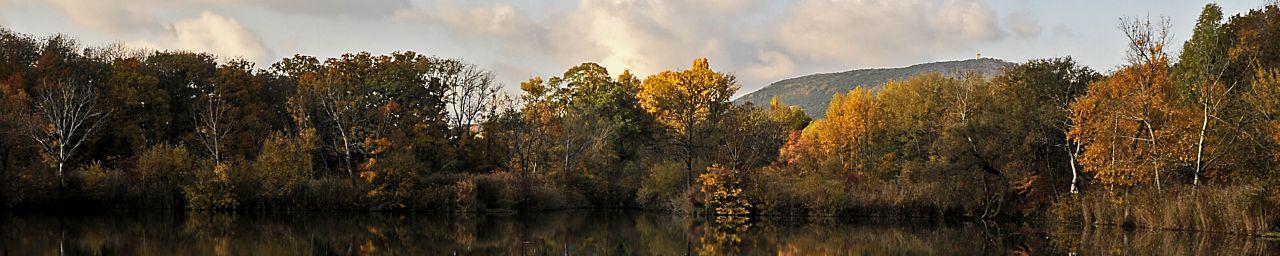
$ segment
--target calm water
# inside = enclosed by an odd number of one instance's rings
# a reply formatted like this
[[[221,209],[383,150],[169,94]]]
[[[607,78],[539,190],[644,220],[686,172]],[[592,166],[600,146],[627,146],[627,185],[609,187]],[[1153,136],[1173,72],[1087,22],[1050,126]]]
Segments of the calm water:
[[[685,217],[659,213],[570,211],[522,216],[463,216],[414,214],[286,213],[257,214],[141,212],[101,214],[90,216],[58,216],[27,214],[4,214],[0,224],[0,255],[427,255],[858,255],[951,255],[1066,254],[1095,255],[1116,254],[1153,255],[1280,255],[1280,241],[1206,233],[1157,231],[1128,231],[1116,228],[1085,229],[1077,228],[1038,228],[1025,224],[999,224],[976,222],[946,222],[759,218],[750,220]]]

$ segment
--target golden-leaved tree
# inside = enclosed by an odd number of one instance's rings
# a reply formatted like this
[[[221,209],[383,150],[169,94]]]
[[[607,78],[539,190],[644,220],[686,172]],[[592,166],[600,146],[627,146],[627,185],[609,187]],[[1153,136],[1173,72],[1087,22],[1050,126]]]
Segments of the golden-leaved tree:
[[[879,123],[879,110],[874,100],[874,95],[866,89],[860,87],[846,94],[835,94],[829,106],[825,118],[814,122],[804,130],[800,139],[815,147],[816,154],[832,157],[835,161],[839,161],[842,171],[846,174],[852,174],[861,173],[869,168],[868,163],[872,142],[872,137]]]
[[[707,59],[703,58],[694,61],[691,69],[678,71],[664,71],[648,77],[644,80],[638,93],[639,102],[642,108],[654,116],[656,120],[665,126],[672,136],[686,167],[688,185],[692,185],[694,174],[694,162],[706,146],[703,142],[716,122],[731,106],[730,98],[739,88],[734,77],[728,74],[715,72],[710,67]]]

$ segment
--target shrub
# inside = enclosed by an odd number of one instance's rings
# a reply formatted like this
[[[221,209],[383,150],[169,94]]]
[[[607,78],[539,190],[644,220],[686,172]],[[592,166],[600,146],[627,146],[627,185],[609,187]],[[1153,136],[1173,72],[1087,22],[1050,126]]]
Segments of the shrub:
[[[307,181],[297,195],[295,201],[298,206],[304,209],[309,209],[318,210],[322,209],[327,210],[337,209],[344,210],[349,210],[368,209],[372,204],[366,195],[369,190],[368,184],[351,179],[344,175],[340,177],[336,176],[325,176],[320,178]]]
[[[220,164],[215,166],[211,171],[203,171],[197,172],[195,183],[183,187],[183,192],[186,197],[189,208],[196,209],[234,209],[239,206],[239,202],[235,196],[235,184],[231,178],[231,164]]]
[[[182,188],[194,182],[197,163],[197,159],[184,146],[159,145],[148,148],[139,156],[136,167],[138,180],[131,193],[137,201],[137,205],[141,207],[174,208],[181,205],[183,196]]]
[[[801,199],[797,196],[798,180],[794,175],[789,175],[779,168],[773,167],[765,167],[753,173],[746,187],[746,192],[753,203],[754,208],[753,212],[764,215],[776,215],[799,214],[805,211],[800,203]]]
[[[745,215],[749,213],[747,209],[752,206],[747,200],[741,186],[741,173],[731,168],[727,168],[716,165],[707,168],[707,172],[698,176],[697,180],[699,185],[699,190],[704,198],[707,207],[713,214],[720,215]]]
[[[476,193],[476,187],[474,182],[468,179],[464,180],[460,180],[453,186],[455,190],[455,204],[457,205],[456,210],[465,212],[474,211],[479,208],[479,204]]]
[[[83,168],[78,172],[83,182],[83,189],[88,199],[103,203],[109,206],[121,200],[125,195],[129,186],[128,181],[117,171],[103,167],[99,162],[95,162]]]
[[[664,162],[651,167],[649,173],[642,182],[637,196],[643,206],[651,208],[662,209],[683,210],[687,211],[692,209],[692,204],[689,199],[689,190],[686,179],[686,170],[683,164],[675,162]]]
[[[259,155],[252,167],[254,179],[258,184],[258,195],[262,201],[272,204],[277,204],[290,199],[295,196],[312,175],[313,167],[313,161],[312,154],[316,146],[314,131],[309,129],[300,132],[297,136],[289,136],[278,133],[272,135],[264,142]]]
[[[488,211],[510,211],[519,210],[514,208],[521,195],[513,188],[514,176],[507,173],[495,173],[489,174],[473,176],[474,186],[474,197],[480,204],[479,210]]]
[[[369,158],[362,167],[361,178],[371,186],[371,190],[367,191],[367,195],[377,209],[404,209],[415,208],[418,201],[421,179],[417,171],[422,165],[410,152],[391,152],[385,154],[380,158]]]

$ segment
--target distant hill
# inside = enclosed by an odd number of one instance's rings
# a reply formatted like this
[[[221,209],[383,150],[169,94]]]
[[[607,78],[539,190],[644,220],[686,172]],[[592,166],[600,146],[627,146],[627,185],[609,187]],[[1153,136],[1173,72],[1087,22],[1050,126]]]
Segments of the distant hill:
[[[1004,68],[1014,64],[1002,60],[990,58],[937,62],[913,65],[908,67],[894,68],[861,69],[835,73],[816,74],[787,79],[775,82],[761,89],[743,96],[734,101],[739,103],[751,102],[757,105],[767,105],[774,96],[778,96],[785,104],[800,106],[807,113],[815,118],[819,118],[825,115],[826,109],[833,95],[837,93],[845,93],[861,86],[873,90],[878,90],[881,85],[889,81],[902,79],[917,74],[936,72],[949,76],[953,76],[968,72],[976,72],[986,75],[996,75]]]

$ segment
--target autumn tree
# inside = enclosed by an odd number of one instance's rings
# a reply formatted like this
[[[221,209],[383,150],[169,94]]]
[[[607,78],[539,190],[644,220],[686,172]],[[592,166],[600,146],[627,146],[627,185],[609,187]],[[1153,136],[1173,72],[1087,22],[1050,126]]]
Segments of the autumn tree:
[[[216,75],[218,66],[216,60],[212,55],[186,52],[158,52],[146,58],[143,64],[146,69],[154,75],[156,82],[157,90],[166,94],[156,98],[168,98],[168,102],[150,102],[146,108],[165,108],[165,110],[156,110],[158,120],[153,120],[158,122],[157,132],[162,135],[162,143],[175,143],[181,141],[193,141],[196,137],[197,127],[194,119],[189,116],[196,111],[197,101],[192,100],[200,96],[199,88],[208,88]],[[169,118],[163,118],[163,112],[173,116]],[[146,84],[140,83],[133,86],[146,86]],[[137,106],[141,107],[142,103],[138,101]]]
[[[810,161],[825,161],[823,156],[828,156],[839,162],[841,171],[846,175],[866,175],[873,165],[872,160],[876,158],[876,153],[872,152],[873,140],[881,123],[880,110],[875,100],[875,96],[869,91],[860,87],[846,94],[838,94],[834,95],[826,113],[826,118],[815,121],[802,132],[799,139],[813,146],[815,151],[807,154],[815,154],[820,157]]]
[[[1262,154],[1270,155],[1272,161],[1263,161],[1269,163],[1280,162],[1280,149],[1274,145],[1280,145],[1280,68],[1273,68],[1257,71],[1250,90],[1244,96],[1247,103],[1255,110],[1252,114],[1258,122],[1252,132],[1261,135],[1257,143],[1262,150]],[[1256,175],[1263,180],[1272,184],[1280,183],[1280,175],[1273,169],[1267,169]]]
[[[360,152],[360,133],[366,131],[366,109],[370,107],[366,102],[369,95],[360,78],[368,72],[372,64],[371,56],[367,54],[348,54],[341,57],[327,60],[322,64],[314,58],[303,56],[297,56],[283,61],[275,66],[276,70],[288,75],[298,83],[298,93],[294,96],[308,98],[300,101],[307,102],[315,108],[319,117],[315,120],[324,126],[322,130],[327,136],[325,141],[329,143],[328,149],[336,153],[341,159],[338,165],[350,177],[354,178],[356,174],[356,162]]]
[[[637,97],[640,82],[627,70],[615,78],[603,67],[594,63],[584,63],[570,68],[561,75],[544,80],[536,77],[522,84],[522,102],[520,118],[513,129],[522,135],[514,137],[512,152],[516,154],[514,166],[526,170],[542,170],[557,177],[562,183],[600,195],[598,203],[616,204],[633,193],[636,176],[629,171],[636,169],[634,163],[638,160],[638,154],[648,141],[648,128],[652,122],[647,113],[640,109]]]
[[[9,190],[16,185],[12,178],[20,171],[32,169],[28,167],[38,165],[39,156],[26,134],[27,123],[31,113],[29,109],[32,98],[33,70],[30,69],[36,61],[39,55],[39,41],[0,27],[0,49],[4,49],[0,54],[0,187],[0,191],[7,199]]]
[[[1086,95],[1072,105],[1072,122],[1076,124],[1070,134],[1073,141],[1083,145],[1080,161],[1086,172],[1092,172],[1103,185],[1126,187],[1152,182],[1157,188],[1161,188],[1161,172],[1175,166],[1184,142],[1175,139],[1180,129],[1173,97],[1174,89],[1169,77],[1169,60],[1164,48],[1168,41],[1168,21],[1155,24],[1148,20],[1124,20],[1121,28],[1129,40],[1129,64],[1104,81],[1090,84]]]
[[[159,80],[154,74],[154,70],[144,64],[143,58],[111,59],[110,74],[105,81],[106,95],[109,104],[118,108],[118,113],[112,119],[103,140],[110,140],[107,154],[123,156],[133,156],[152,145],[170,139],[163,128],[173,123],[174,116],[169,111],[170,97],[159,86]]]
[[[700,141],[707,133],[709,129],[728,109],[731,104],[728,100],[739,88],[733,76],[712,71],[706,58],[695,60],[691,69],[679,71],[664,71],[646,78],[638,92],[640,105],[651,114],[670,131],[685,163],[688,185],[692,186],[694,175],[693,164],[706,146]]]
[[[806,126],[810,119],[799,107],[783,105],[786,104],[775,100],[769,107],[756,106],[750,103],[732,106],[720,120],[717,125],[715,138],[717,142],[712,158],[713,162],[718,163],[727,168],[733,168],[739,170],[751,170],[760,168],[773,163],[779,159],[780,151],[793,132],[798,132]]]

